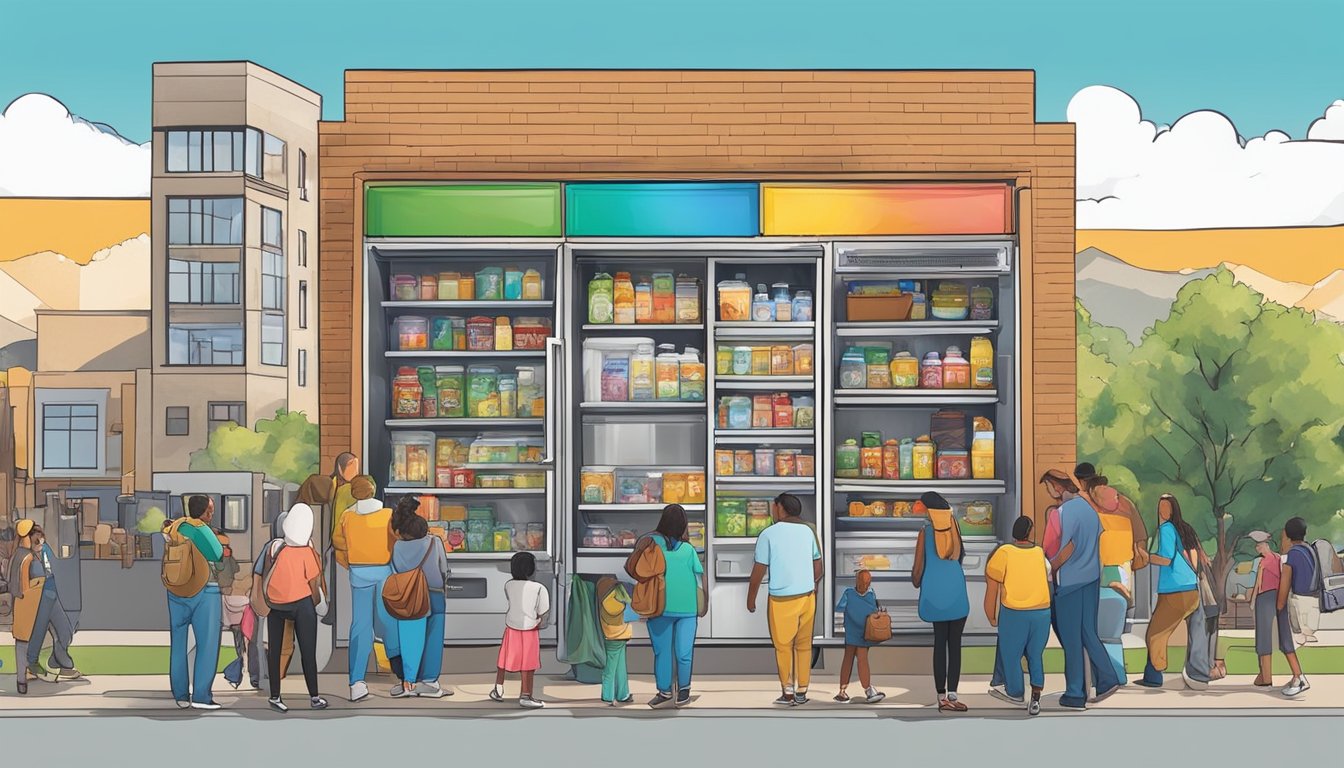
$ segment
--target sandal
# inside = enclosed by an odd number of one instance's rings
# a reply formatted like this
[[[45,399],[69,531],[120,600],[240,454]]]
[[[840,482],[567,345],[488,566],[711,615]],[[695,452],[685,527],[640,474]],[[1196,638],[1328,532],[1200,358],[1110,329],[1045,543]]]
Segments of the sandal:
[[[1273,687],[1272,681],[1265,681],[1261,679],[1258,675],[1253,682],[1253,685],[1257,687]]]
[[[834,701],[841,704],[849,704],[852,700],[849,696],[845,691],[840,691],[833,699]]]

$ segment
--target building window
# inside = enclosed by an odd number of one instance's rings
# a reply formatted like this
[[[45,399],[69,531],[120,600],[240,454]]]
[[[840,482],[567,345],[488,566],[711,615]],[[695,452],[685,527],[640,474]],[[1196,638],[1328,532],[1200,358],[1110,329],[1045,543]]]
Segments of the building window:
[[[283,217],[280,211],[263,207],[263,235],[262,242],[263,246],[271,248],[283,253],[284,245]]]
[[[222,499],[222,527],[225,532],[236,533],[246,532],[248,528],[248,497],[241,495],[224,495]]]
[[[297,356],[297,380],[298,386],[302,388],[307,386],[307,353],[306,349],[299,349]]]
[[[246,133],[244,169],[247,174],[257,178],[262,178],[261,147],[262,141],[261,132],[256,129],[248,128]]]
[[[243,201],[241,197],[225,198],[172,198],[168,199],[169,225],[169,245],[241,245],[243,230]]]
[[[285,319],[283,314],[266,313],[261,316],[261,362],[266,365],[281,366],[285,365]]]
[[[304,280],[299,281],[298,297],[299,329],[308,329],[308,283]]]
[[[298,158],[298,186],[299,196],[301,200],[308,200],[307,174],[307,165],[306,152],[299,149]]]
[[[283,310],[285,305],[284,301],[285,285],[285,272],[284,257],[280,254],[269,251],[262,251],[262,308],[266,310]]]
[[[244,365],[243,329],[241,325],[235,324],[224,325],[185,324],[169,326],[169,341],[168,356],[170,365]]]
[[[181,406],[171,406],[166,408],[166,415],[165,434],[169,436],[185,436],[189,435],[189,407]]]
[[[239,264],[235,262],[199,262],[175,259],[169,259],[168,295],[170,303],[211,304],[236,304],[240,303],[239,286]]]
[[[243,130],[224,130],[172,130],[167,132],[167,146],[166,167],[168,172],[242,172],[244,168],[245,143]]]
[[[245,404],[240,402],[210,402],[208,406],[208,433],[213,434],[215,430],[230,423],[242,426],[246,425],[245,412]]]
[[[262,178],[266,181],[286,188],[286,171],[285,152],[286,146],[284,141],[269,134],[263,134],[262,169]]]
[[[307,231],[300,229],[298,232],[298,253],[297,260],[298,266],[307,268],[308,264],[308,244]]]
[[[98,462],[99,422],[98,406],[93,404],[44,404],[42,409],[43,431],[42,461],[44,470],[99,470]]]

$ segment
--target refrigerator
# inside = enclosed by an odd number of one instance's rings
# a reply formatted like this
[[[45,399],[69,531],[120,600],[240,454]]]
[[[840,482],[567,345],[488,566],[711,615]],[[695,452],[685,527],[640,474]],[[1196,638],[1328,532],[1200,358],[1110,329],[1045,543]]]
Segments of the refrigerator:
[[[985,562],[999,543],[1009,540],[1013,520],[1020,514],[1017,349],[1018,283],[1013,242],[947,238],[935,242],[914,240],[834,242],[832,260],[827,276],[828,360],[826,386],[828,416],[824,424],[831,479],[825,502],[834,526],[826,588],[833,606],[861,568],[870,572],[877,595],[891,615],[894,631],[911,634],[928,632],[928,626],[918,619],[918,594],[911,581],[918,532],[928,523],[913,504],[925,491],[937,491],[950,502],[963,533],[970,610],[968,634],[993,634],[982,611]],[[921,378],[928,373],[924,364],[930,352],[945,360],[951,346],[966,354],[977,337],[992,345],[993,373],[988,386],[898,387],[880,377],[857,383],[854,358],[845,359],[855,349],[877,349],[879,365],[902,351],[918,362]],[[851,291],[877,290],[875,284],[914,280],[925,297],[925,319],[873,320],[872,304],[851,303]],[[946,429],[934,435],[935,417],[944,427],[959,414],[965,428],[966,444],[939,446],[932,451],[934,476],[917,479],[901,465],[899,441],[950,434]],[[865,433],[870,433],[884,449],[897,440],[897,471],[860,469],[860,477],[844,476],[837,448],[854,438],[862,452]],[[932,295],[944,283],[961,286],[975,297],[992,296],[992,311],[953,320],[934,317]],[[957,470],[957,454],[949,450],[945,475],[938,466],[945,447],[970,449],[975,440],[974,418],[987,419],[993,426],[993,466],[981,453],[979,472]],[[829,610],[828,638],[843,639],[842,615]]]
[[[756,540],[738,525],[725,530],[718,509],[769,511],[768,500],[786,490],[803,499],[806,518],[826,541],[826,522],[818,511],[821,472],[817,454],[822,326],[815,317],[807,321],[726,319],[719,313],[717,283],[742,276],[745,283],[787,290],[791,301],[800,290],[811,293],[814,309],[819,300],[824,249],[820,244],[736,243],[592,243],[566,245],[567,293],[565,328],[569,372],[565,434],[570,454],[566,533],[573,539],[574,573],[591,581],[610,574],[628,582],[622,567],[639,535],[653,531],[667,502],[682,503],[693,528],[692,539],[704,564],[710,611],[697,625],[702,641],[729,644],[768,642],[764,603],[754,615],[746,611],[746,595]],[[636,286],[660,273],[682,281],[676,315],[636,319],[590,315],[590,287],[598,277],[615,279],[624,272]],[[653,351],[655,380],[674,354],[685,360],[688,346],[703,366],[703,380],[689,390],[657,390],[649,398],[640,363]],[[721,399],[760,396],[772,402],[770,424],[732,430],[718,418]],[[720,374],[715,360],[720,347],[777,350],[779,367],[762,373]],[[773,403],[795,403],[800,396],[812,399],[813,426],[799,428],[782,415],[776,428]],[[800,344],[812,347],[807,372],[784,371],[784,348],[790,357]],[[716,451],[750,455],[750,465],[727,473],[716,467]],[[810,476],[798,476],[798,453],[792,453],[784,477],[778,474],[778,452],[806,452],[812,467]],[[699,476],[683,495],[680,475]],[[647,637],[643,623],[636,624],[637,641]],[[612,490],[604,487],[607,472],[612,474]]]
[[[431,242],[370,240],[365,252],[364,427],[363,463],[389,508],[405,493],[419,497],[433,533],[451,541],[446,599],[446,643],[481,644],[499,641],[506,607],[504,585],[511,578],[510,561],[517,551],[531,551],[537,562],[536,580],[545,585],[552,598],[552,620],[542,633],[542,641],[555,644],[563,619],[564,541],[560,528],[566,451],[562,451],[565,360],[557,310],[564,305],[559,242]],[[421,412],[414,412],[410,379],[420,380]],[[493,321],[496,333],[488,346],[483,317]],[[431,389],[444,406],[423,402]],[[348,640],[348,627],[337,621],[340,640]]]

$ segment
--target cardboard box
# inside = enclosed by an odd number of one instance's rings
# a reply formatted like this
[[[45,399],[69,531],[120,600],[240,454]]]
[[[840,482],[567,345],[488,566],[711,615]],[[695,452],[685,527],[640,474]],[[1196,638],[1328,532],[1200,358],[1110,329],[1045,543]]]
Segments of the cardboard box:
[[[913,302],[913,294],[905,293],[895,296],[874,296],[850,295],[846,296],[847,322],[879,322],[906,321],[910,319]]]

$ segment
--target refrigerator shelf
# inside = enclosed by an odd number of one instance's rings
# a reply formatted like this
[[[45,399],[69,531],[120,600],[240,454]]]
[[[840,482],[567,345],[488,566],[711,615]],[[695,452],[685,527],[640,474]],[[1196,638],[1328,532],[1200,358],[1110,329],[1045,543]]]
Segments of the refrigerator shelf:
[[[751,442],[809,444],[815,442],[815,431],[810,429],[780,429],[716,430],[714,434],[716,442],[727,443],[744,443]]]
[[[381,301],[381,307],[390,309],[531,309],[553,308],[554,302],[549,300],[478,301],[467,300],[415,300],[411,301]]]
[[[644,324],[584,324],[581,329],[585,332],[600,332],[607,331],[631,333],[641,331],[702,331],[706,328],[704,323],[692,323],[658,324],[646,323]]]
[[[843,407],[866,407],[888,405],[926,405],[931,406],[993,404],[999,400],[998,391],[993,389],[958,390],[910,389],[856,389],[854,390],[837,390],[834,399],[835,405]]]
[[[788,477],[745,475],[728,475],[726,476],[715,476],[714,483],[726,490],[734,490],[733,486],[738,486],[745,490],[750,490],[756,487],[778,488],[784,490],[796,490],[805,489],[811,491],[816,485],[816,477]]]
[[[451,351],[441,350],[413,350],[409,351],[388,351],[384,353],[387,358],[416,359],[456,359],[499,358],[541,358],[546,356],[545,350],[479,351],[455,350]]]
[[[507,552],[464,552],[450,553],[445,556],[450,563],[454,561],[487,561],[510,560],[518,551],[509,551]],[[547,559],[547,555],[542,551],[530,551],[537,559],[542,560]]]
[[[407,418],[405,419],[389,419],[385,421],[385,425],[390,428],[426,428],[485,427],[489,428],[502,427],[541,427],[544,423],[544,419],[536,418],[428,418],[415,419]]]
[[[579,511],[590,512],[609,512],[613,513],[636,512],[661,512],[667,504],[580,504],[578,507]],[[690,512],[705,511],[707,505],[703,503],[681,504],[685,511]]]
[[[1006,493],[1006,483],[1001,480],[882,480],[843,478],[837,478],[834,489],[836,493],[880,494],[889,493],[920,494],[927,491],[932,491],[944,494],[964,496],[979,495],[1001,495]]]
[[[706,401],[602,401],[584,402],[579,405],[582,411],[622,412],[698,411],[703,412],[706,407]]]
[[[747,338],[811,338],[815,329],[815,322],[719,322],[715,324],[715,338],[720,339]]]
[[[872,338],[890,336],[956,335],[987,335],[1000,327],[999,321],[933,321],[880,322],[845,322],[837,323],[835,332],[838,337],[847,337]]]
[[[713,546],[721,546],[744,545],[754,546],[757,541],[757,537],[718,537],[711,540]]]
[[[583,556],[618,556],[626,559],[635,550],[631,547],[611,547],[607,548],[599,547],[578,547],[577,554]],[[697,553],[702,554],[706,551],[704,548],[696,548]]]
[[[546,488],[448,488],[402,487],[392,486],[381,490],[389,494],[434,495],[441,496],[479,496],[488,497],[540,496],[546,493]]]
[[[714,384],[717,389],[735,390],[764,390],[768,391],[805,390],[811,390],[815,388],[815,382],[812,376],[719,376],[714,379]]]
[[[469,469],[475,472],[486,472],[499,470],[510,471],[546,470],[551,468],[549,464],[535,463],[524,463],[520,462],[506,463],[467,463],[457,466],[463,469]]]

